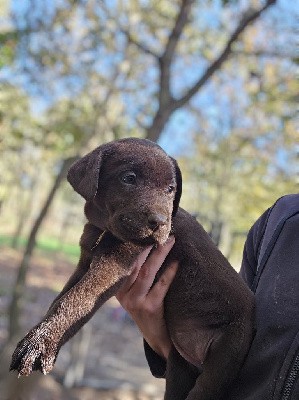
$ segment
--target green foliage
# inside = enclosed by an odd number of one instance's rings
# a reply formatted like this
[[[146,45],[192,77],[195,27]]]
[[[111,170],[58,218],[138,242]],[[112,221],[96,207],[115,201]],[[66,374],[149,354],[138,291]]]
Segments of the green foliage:
[[[67,257],[72,261],[77,260],[80,254],[80,250],[79,245],[77,245],[66,243],[61,243],[61,241],[56,238],[50,237],[42,237],[38,240],[37,247],[37,248],[44,252],[52,253],[56,253],[58,252],[63,254]]]
[[[196,215],[208,230],[212,231],[214,226],[219,226],[220,232],[219,245],[228,240],[228,232],[232,239],[241,235],[242,239],[239,244],[243,245],[246,234],[251,226],[264,210],[271,206],[277,199],[287,193],[296,192],[297,179],[294,173],[297,156],[296,150],[293,145],[294,141],[294,130],[276,131],[271,131],[268,125],[260,125],[256,131],[247,130],[242,132],[238,127],[236,121],[229,132],[223,133],[220,128],[211,135],[212,130],[207,128],[197,135],[193,144],[193,149],[188,156],[180,157],[180,163],[183,171],[185,186],[183,205]],[[278,152],[284,154],[284,160],[279,156]],[[242,249],[238,248],[239,255]]]
[[[0,39],[0,69],[4,67],[13,63],[15,52],[15,44],[13,43],[5,43],[5,45],[1,45],[1,36]]]
[[[51,255],[57,253],[61,254],[65,257],[72,262],[75,262],[78,258],[80,254],[80,250],[79,245],[72,244],[68,243],[63,243],[55,237],[50,237],[42,236],[37,243],[37,250],[38,250],[45,254]],[[12,239],[10,236],[4,235],[0,235],[0,246],[10,246]],[[19,247],[24,248],[27,242],[26,237],[19,237]]]
[[[262,0],[246,3],[237,0],[201,1],[194,2],[180,33],[173,30],[182,2],[165,0],[131,1],[79,1],[43,2],[31,0],[34,13],[24,7],[23,28],[15,14],[10,31],[0,33],[1,55],[1,66],[9,66],[11,74],[9,82],[1,82],[0,109],[0,150],[1,154],[0,199],[8,200],[4,205],[5,210],[13,209],[12,221],[16,222],[26,209],[32,209],[32,214],[26,213],[26,223],[32,222],[63,159],[78,154],[82,154],[106,141],[127,136],[145,136],[161,104],[170,107],[170,143],[181,128],[174,122],[175,104],[209,68],[225,48],[232,33],[247,12],[257,10],[266,3]],[[235,232],[244,232],[263,209],[271,204],[275,197],[294,189],[292,167],[296,156],[294,146],[296,139],[295,116],[298,87],[295,76],[296,62],[291,11],[278,9],[276,16],[274,11],[249,26],[233,44],[231,57],[213,73],[187,103],[182,103],[179,108],[183,115],[184,136],[189,136],[192,142],[190,154],[185,156],[177,152],[183,166],[185,181],[184,199],[187,208],[203,216],[208,226],[224,221]],[[57,200],[62,210],[77,202],[63,187],[64,195]],[[162,68],[168,62],[168,68]]]
[[[13,27],[9,20],[10,18],[9,5],[10,5],[8,0],[2,0],[0,3],[0,17],[1,21],[0,36],[0,69],[8,65],[12,65],[15,59],[16,50],[19,40],[19,34],[18,30]]]

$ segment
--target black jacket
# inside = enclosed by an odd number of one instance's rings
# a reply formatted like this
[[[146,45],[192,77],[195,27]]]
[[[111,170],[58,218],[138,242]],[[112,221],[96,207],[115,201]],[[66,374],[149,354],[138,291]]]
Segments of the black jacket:
[[[241,371],[231,390],[224,400],[299,400],[299,193],[282,197],[258,219],[249,232],[245,245],[241,270],[240,274],[254,293],[256,297],[256,333],[251,348]],[[145,353],[151,370],[154,376],[163,377],[165,372],[166,364],[145,342]]]

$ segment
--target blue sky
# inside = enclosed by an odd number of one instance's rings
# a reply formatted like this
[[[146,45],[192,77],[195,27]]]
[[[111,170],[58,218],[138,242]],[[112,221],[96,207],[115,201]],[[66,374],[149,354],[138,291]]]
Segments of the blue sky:
[[[42,112],[45,108],[56,96],[65,95],[71,87],[73,94],[80,90],[81,83],[76,74],[65,79],[51,82],[54,92],[50,93],[46,87],[47,81],[44,86],[33,85],[23,74],[17,74],[9,68],[4,68],[0,73],[0,79],[10,79],[23,87],[31,93],[35,112]],[[160,139],[160,144],[172,154],[190,150],[190,132],[197,128],[194,124],[198,124],[184,108],[174,114]],[[275,20],[281,27],[293,27],[297,22],[299,6],[299,0],[279,0],[278,4],[264,14],[263,18]],[[173,83],[173,90],[174,94],[180,93],[185,86],[189,86],[204,72],[205,64],[202,59],[195,67],[186,69],[178,61],[175,66],[174,73],[176,69],[180,71]],[[220,23],[219,14],[221,10],[221,0],[214,0],[211,7],[203,7],[197,11],[196,17],[200,25],[212,29],[217,29]],[[212,119],[214,114],[219,112],[219,103],[215,108],[215,90],[212,85],[207,85],[192,101],[199,109],[208,110]],[[25,0],[11,0],[11,8],[17,17],[19,29],[25,28],[24,14],[28,11],[29,2]],[[52,2],[36,2],[42,6],[44,20],[50,17],[53,13],[56,5],[63,4],[63,0],[57,0]],[[104,70],[108,71],[118,58],[118,54],[114,54],[113,60],[109,61],[107,57],[103,57],[98,64]],[[224,132],[227,128],[225,121],[225,115],[231,104],[227,104],[223,96],[222,107],[222,128]],[[133,115],[136,99],[128,97],[125,100],[128,112]],[[21,52],[19,56],[19,62],[25,64],[33,70],[34,66],[26,55]],[[146,72],[145,79],[154,81],[156,70],[149,68]],[[241,91],[242,80],[234,79],[229,83],[234,85],[236,92]],[[275,42],[284,48],[289,44],[284,41],[284,35],[278,35]],[[29,17],[33,20],[40,15],[40,10],[29,9]],[[149,93],[155,89],[153,85]],[[47,79],[51,79],[50,73]],[[145,101],[147,96],[143,96]]]

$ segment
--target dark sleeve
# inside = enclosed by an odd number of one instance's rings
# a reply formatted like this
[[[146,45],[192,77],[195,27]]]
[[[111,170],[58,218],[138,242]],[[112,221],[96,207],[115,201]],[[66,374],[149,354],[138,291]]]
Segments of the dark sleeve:
[[[146,358],[149,365],[150,370],[153,376],[157,378],[163,378],[165,377],[166,369],[166,360],[158,355],[157,353],[153,351],[153,350],[145,340],[144,341],[144,349]]]
[[[250,229],[245,243],[241,268],[240,273],[241,276],[249,287],[251,288],[255,277],[258,263],[258,259],[261,245],[268,219],[272,209],[271,207],[263,213]]]

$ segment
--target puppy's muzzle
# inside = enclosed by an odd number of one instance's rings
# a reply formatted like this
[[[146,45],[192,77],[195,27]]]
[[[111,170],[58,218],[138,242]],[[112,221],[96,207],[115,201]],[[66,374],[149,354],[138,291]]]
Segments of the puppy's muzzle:
[[[161,213],[149,212],[139,212],[137,213],[133,212],[131,213],[124,213],[117,216],[117,223],[113,225],[116,228],[118,236],[122,239],[135,240],[140,240],[149,239],[153,242],[157,242],[161,243],[165,241],[169,235],[170,227],[170,221],[169,217]]]
[[[159,213],[152,213],[140,215],[133,214],[124,214],[120,215],[119,219],[121,224],[125,227],[130,230],[135,230],[137,231],[141,229],[153,232],[157,230],[161,227],[166,225],[168,221],[167,216]]]
[[[149,228],[153,231],[156,231],[158,228],[167,224],[167,217],[164,215],[157,213],[152,213],[154,214],[150,214],[147,218],[147,224]]]

